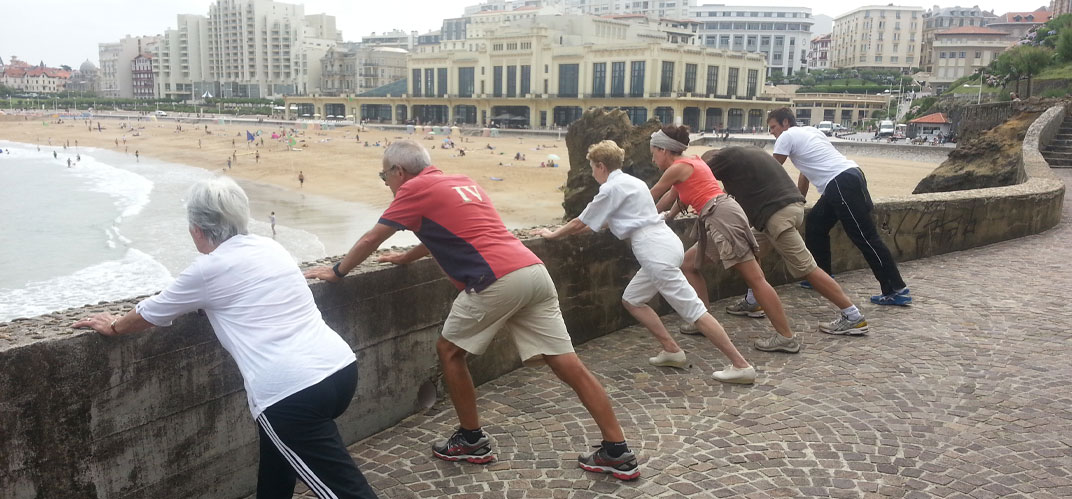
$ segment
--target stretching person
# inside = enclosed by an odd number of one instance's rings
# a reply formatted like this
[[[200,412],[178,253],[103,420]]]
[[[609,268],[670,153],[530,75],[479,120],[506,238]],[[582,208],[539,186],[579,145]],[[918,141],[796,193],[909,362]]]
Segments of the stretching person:
[[[201,309],[205,312],[222,346],[232,355],[242,376],[250,409],[258,425],[260,453],[256,498],[291,498],[298,477],[320,498],[376,498],[345,447],[334,420],[350,405],[359,378],[355,355],[348,344],[325,323],[301,272],[288,252],[272,239],[248,234],[248,197],[232,179],[219,177],[197,183],[186,197],[189,233],[200,256],[160,293],[138,303],[134,310],[120,317],[103,312],[74,323],[72,327],[89,327],[106,336],[126,335],[157,326],[169,326],[178,316]]]
[[[771,112],[768,116],[769,131],[776,137],[773,156],[782,165],[788,157],[800,172],[797,183],[800,194],[805,195],[813,183],[821,196],[805,219],[805,242],[820,268],[830,275],[832,269],[829,231],[840,221],[846,234],[863,255],[880,285],[881,294],[872,296],[870,302],[881,305],[909,306],[912,301],[909,289],[901,277],[897,264],[888,248],[881,239],[871,218],[872,202],[864,175],[858,165],[838,152],[823,133],[812,127],[797,127],[793,112],[788,108],[781,108]]]
[[[372,229],[362,236],[342,260],[333,267],[319,267],[307,271],[305,276],[335,282],[362,262],[397,230],[413,230],[422,244],[404,252],[381,256],[378,261],[405,264],[431,254],[460,292],[443,326],[437,348],[446,384],[461,427],[446,440],[432,444],[433,455],[443,460],[488,463],[495,459],[489,438],[482,430],[477,409],[475,388],[466,361],[466,354],[482,354],[498,332],[506,326],[523,361],[544,359],[554,373],[574,390],[599,427],[603,440],[598,450],[578,457],[579,466],[587,471],[607,473],[625,481],[640,477],[637,457],[629,450],[605,389],[577,357],[561,315],[556,288],[541,261],[505,228],[487,193],[470,178],[460,175],[448,175],[432,165],[428,151],[414,140],[398,140],[385,148],[380,177],[393,193],[395,198]]]
[[[704,259],[721,260],[724,268],[736,270],[754,292],[755,298],[765,311],[772,325],[781,336],[791,340],[795,336],[790,328],[779,297],[767,281],[756,259],[759,246],[750,228],[748,220],[741,206],[730,196],[724,193],[707,164],[697,156],[683,157],[682,153],[688,148],[689,139],[688,127],[667,126],[652,134],[650,144],[654,163],[664,173],[651,191],[659,210],[669,209],[665,219],[674,219],[683,206],[691,207],[697,214],[697,243],[686,252],[682,271],[704,304],[709,304],[707,284],[700,270]],[[682,333],[695,334],[695,328],[682,328]]]
[[[767,152],[755,147],[734,146],[706,152],[702,157],[722,184],[726,192],[735,198],[745,211],[760,246],[759,255],[760,259],[772,249],[781,256],[789,272],[796,278],[806,277],[818,292],[841,311],[839,318],[830,323],[820,325],[820,331],[830,334],[864,335],[868,330],[866,319],[841,288],[824,270],[820,269],[805,245],[799,231],[804,219],[805,200],[784,170]],[[800,346],[795,340],[778,335],[755,341],[755,348],[765,351],[798,351]],[[763,311],[754,298],[753,292],[751,288],[739,303],[726,307],[729,314],[763,317]]]
[[[590,162],[593,178],[601,184],[599,192],[580,215],[555,231],[543,229],[537,233],[550,240],[591,229],[598,232],[606,224],[618,239],[629,239],[633,253],[641,267],[625,289],[622,302],[629,313],[648,329],[662,346],[662,352],[648,360],[653,365],[683,368],[687,365],[685,353],[672,338],[656,312],[647,303],[659,293],[684,320],[696,326],[732,363],[732,367],[712,373],[716,380],[732,383],[751,384],[756,379],[755,371],[733,345],[722,326],[712,317],[682,274],[680,269],[684,256],[682,243],[659,215],[646,183],[621,171],[625,152],[611,140],[605,140],[589,147],[587,158]]]

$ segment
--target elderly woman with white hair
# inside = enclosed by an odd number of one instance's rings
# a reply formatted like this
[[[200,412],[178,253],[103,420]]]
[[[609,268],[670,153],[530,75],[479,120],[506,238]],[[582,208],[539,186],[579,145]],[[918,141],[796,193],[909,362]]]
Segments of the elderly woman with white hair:
[[[349,405],[357,386],[357,359],[347,343],[323,321],[304,276],[287,251],[272,239],[248,234],[249,209],[247,195],[232,179],[220,177],[200,182],[191,188],[186,201],[190,236],[201,255],[162,292],[137,304],[134,310],[119,318],[103,312],[77,322],[72,326],[91,328],[106,336],[117,336],[171,324],[179,315],[203,309],[223,347],[234,357],[243,378],[249,406],[259,430],[260,450],[257,498],[291,498],[298,477],[319,497],[372,498],[376,496],[346,449],[334,421]]]

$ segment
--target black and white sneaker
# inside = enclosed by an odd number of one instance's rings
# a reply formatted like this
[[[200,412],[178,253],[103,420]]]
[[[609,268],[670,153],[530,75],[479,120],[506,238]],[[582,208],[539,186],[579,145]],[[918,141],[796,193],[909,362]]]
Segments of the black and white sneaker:
[[[605,473],[610,474],[618,479],[627,481],[638,479],[641,473],[635,454],[630,451],[627,451],[617,458],[610,457],[606,450],[600,444],[597,449],[591,453],[579,456],[578,461],[579,467],[587,471],[599,473]]]
[[[446,440],[436,442],[432,447],[433,455],[438,458],[449,461],[465,461],[477,464],[486,464],[495,460],[495,456],[492,451],[490,439],[485,433],[476,443],[468,443],[460,428]]]

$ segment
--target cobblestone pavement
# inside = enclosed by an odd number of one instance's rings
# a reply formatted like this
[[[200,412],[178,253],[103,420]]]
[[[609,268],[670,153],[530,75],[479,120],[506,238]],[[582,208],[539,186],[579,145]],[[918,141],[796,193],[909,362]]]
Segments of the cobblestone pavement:
[[[575,456],[600,440],[599,433],[571,391],[546,369],[524,368],[479,387],[482,421],[493,439],[499,460],[489,466],[449,463],[430,457],[429,443],[450,433],[457,423],[447,400],[349,448],[372,484],[382,497],[563,498],[616,497],[1067,497],[1072,496],[1072,308],[1068,307],[1072,278],[1072,211],[1067,200],[1062,224],[1043,234],[901,265],[916,302],[912,308],[881,308],[866,302],[877,287],[869,271],[857,271],[836,276],[868,316],[873,331],[866,337],[833,337],[816,332],[819,322],[833,318],[834,310],[817,295],[792,284],[778,288],[794,328],[802,332],[806,347],[797,355],[757,352],[750,343],[771,330],[768,321],[729,316],[723,312],[729,298],[712,306],[738,347],[762,374],[755,386],[730,386],[709,377],[725,360],[704,338],[678,336],[693,365],[689,370],[650,367],[645,360],[657,351],[656,343],[641,328],[631,327],[579,346],[578,353],[607,387],[632,447],[641,455],[644,476],[631,483],[578,470]]]

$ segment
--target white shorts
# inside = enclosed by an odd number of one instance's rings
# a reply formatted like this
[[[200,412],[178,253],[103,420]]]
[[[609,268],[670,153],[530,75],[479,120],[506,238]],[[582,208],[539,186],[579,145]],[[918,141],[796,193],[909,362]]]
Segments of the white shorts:
[[[698,320],[703,314],[707,313],[707,309],[685,277],[680,268],[684,258],[684,250],[680,239],[664,222],[637,230],[629,236],[634,255],[642,267],[629,283],[623,294],[623,301],[634,306],[641,306],[650,301],[656,294],[660,294],[680,316],[690,324]]]

